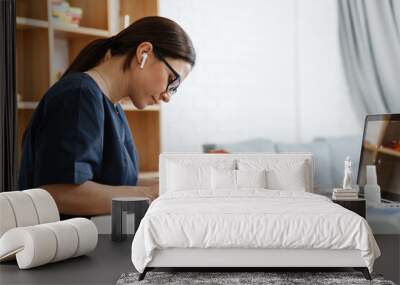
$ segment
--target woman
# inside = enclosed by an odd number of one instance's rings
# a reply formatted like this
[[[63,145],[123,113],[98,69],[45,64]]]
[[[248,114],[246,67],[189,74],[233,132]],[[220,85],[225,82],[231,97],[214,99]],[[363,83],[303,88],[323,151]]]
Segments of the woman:
[[[83,49],[59,81],[51,87],[43,97],[34,114],[24,135],[22,159],[20,169],[19,185],[20,189],[39,187],[46,189],[54,198],[61,214],[87,216],[111,213],[111,198],[118,196],[145,196],[153,199],[158,196],[158,181],[138,180],[138,164],[136,150],[125,115],[118,102],[127,96],[138,109],[163,101],[167,103],[194,66],[196,56],[191,40],[182,28],[171,20],[161,17],[148,17],[140,19],[112,38],[96,40]]]

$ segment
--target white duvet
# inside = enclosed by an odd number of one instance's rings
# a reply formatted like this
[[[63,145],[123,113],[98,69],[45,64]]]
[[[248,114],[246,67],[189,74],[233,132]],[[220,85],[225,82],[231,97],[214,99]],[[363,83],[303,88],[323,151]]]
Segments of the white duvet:
[[[204,191],[201,195],[196,191],[186,191],[178,193],[166,193],[154,201],[141,222],[132,244],[132,261],[136,269],[141,273],[152,258],[155,249],[176,248],[264,248],[339,249],[359,249],[367,267],[371,273],[374,261],[380,255],[380,251],[369,226],[365,219],[322,196],[305,192],[293,191],[265,190],[249,189],[245,190],[208,195]]]

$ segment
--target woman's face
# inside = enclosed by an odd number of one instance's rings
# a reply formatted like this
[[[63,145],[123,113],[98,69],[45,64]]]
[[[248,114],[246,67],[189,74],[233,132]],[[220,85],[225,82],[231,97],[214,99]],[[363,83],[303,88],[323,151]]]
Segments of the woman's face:
[[[183,60],[165,57],[164,61],[155,56],[153,52],[147,52],[147,59],[142,70],[140,67],[140,61],[133,60],[130,70],[126,73],[129,73],[128,94],[133,103],[138,109],[142,109],[149,105],[158,104],[161,100],[165,102],[169,102],[170,96],[166,91],[168,84],[176,79],[176,76],[173,71],[179,74],[181,83],[185,79],[191,70],[191,65]]]

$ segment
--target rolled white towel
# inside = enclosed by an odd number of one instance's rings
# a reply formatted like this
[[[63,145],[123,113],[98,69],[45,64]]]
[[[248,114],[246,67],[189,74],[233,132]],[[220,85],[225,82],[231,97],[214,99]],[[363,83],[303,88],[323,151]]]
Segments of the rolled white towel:
[[[0,195],[8,200],[13,211],[15,218],[17,227],[22,227],[36,225],[40,222],[39,221],[38,216],[35,208],[33,200],[31,199],[29,195],[21,191],[13,191],[9,192],[4,192]]]
[[[96,227],[93,222],[87,219],[83,218],[72,218],[74,219],[65,220],[65,222],[70,223],[76,230],[78,234],[78,247],[73,257],[79,256],[87,253],[95,249],[97,245],[98,239],[98,232]]]
[[[82,255],[94,250],[97,244],[98,239],[98,235],[96,227],[90,220],[83,218],[74,218],[74,219],[26,227],[20,227],[9,230],[0,238],[0,261],[10,260],[16,256],[18,265],[20,269],[26,269],[36,267],[44,264]]]
[[[9,201],[5,196],[0,195],[0,237],[6,232],[11,229],[16,227],[16,221],[13,210]]]
[[[50,194],[45,190],[37,188],[38,189],[32,189],[21,191],[13,191],[0,193],[0,237],[8,230],[15,227],[28,226],[39,224],[54,222],[60,220],[58,209],[54,200]]]
[[[59,212],[56,204],[53,198],[50,193],[45,190],[37,188],[38,189],[33,189],[25,190],[22,192],[29,195],[33,202],[38,216],[39,224],[55,222],[60,220]]]
[[[14,228],[6,232],[0,239],[0,261],[14,259],[15,255],[20,269],[26,269],[42,265],[51,262],[57,251],[57,242],[54,233],[48,228],[41,225],[35,225],[37,226],[22,227]]]
[[[56,237],[57,247],[56,253],[51,261],[52,262],[56,262],[62,260],[67,259],[75,255],[78,248],[78,234],[74,228],[72,228],[71,223],[62,222],[58,222],[43,224],[43,226],[49,228],[53,232]]]

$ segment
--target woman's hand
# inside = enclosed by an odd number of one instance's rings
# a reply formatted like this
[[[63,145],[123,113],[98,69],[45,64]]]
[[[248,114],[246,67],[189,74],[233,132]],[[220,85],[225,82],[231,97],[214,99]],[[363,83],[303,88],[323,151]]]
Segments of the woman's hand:
[[[159,184],[157,183],[147,187],[144,187],[143,191],[144,195],[152,201],[157,198],[158,198],[159,194]]]

